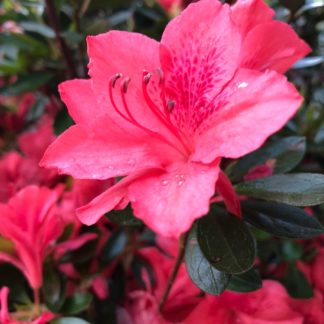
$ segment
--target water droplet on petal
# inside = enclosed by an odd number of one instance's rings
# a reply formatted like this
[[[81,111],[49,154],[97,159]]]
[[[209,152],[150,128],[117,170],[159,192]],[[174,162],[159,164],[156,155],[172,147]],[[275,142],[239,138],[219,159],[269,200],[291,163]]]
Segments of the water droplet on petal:
[[[165,180],[167,179],[163,180],[162,179],[161,183],[164,187],[165,186],[169,184],[169,180]]]
[[[179,187],[183,185],[185,181],[183,180],[179,180],[177,183],[177,184]]]
[[[242,82],[238,84],[238,88],[246,88],[248,85],[248,83],[246,82]]]

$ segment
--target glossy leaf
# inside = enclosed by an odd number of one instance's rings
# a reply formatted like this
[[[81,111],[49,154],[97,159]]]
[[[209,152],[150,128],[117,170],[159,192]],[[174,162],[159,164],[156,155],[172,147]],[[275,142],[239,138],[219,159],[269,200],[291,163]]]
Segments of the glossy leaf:
[[[90,324],[90,323],[80,318],[72,317],[61,317],[63,318],[56,319],[50,322],[50,324]]]
[[[66,300],[60,312],[66,315],[74,315],[80,313],[86,309],[88,307],[92,300],[92,295],[89,293],[75,293],[75,294],[68,298]]]
[[[131,208],[129,204],[125,209],[121,210],[113,210],[107,214],[107,217],[113,222],[119,225],[124,226],[139,226],[143,225],[143,222],[135,217],[134,216]]]
[[[302,209],[292,206],[280,203],[267,202],[263,201],[248,200],[241,203],[244,219],[251,224],[263,230],[280,237],[305,239],[317,236],[323,233],[324,229],[315,217],[311,217]]]
[[[274,161],[273,173],[285,173],[293,169],[297,165],[299,164],[305,153],[306,145],[304,137],[292,136],[294,137],[287,137],[266,145],[257,151],[250,154],[242,158],[228,170],[230,179],[235,182],[242,180],[243,176],[247,174],[253,168],[264,165],[268,161]]]
[[[250,269],[250,270],[244,273],[237,275],[232,275],[228,285],[227,288],[229,290],[239,292],[249,292],[257,290],[261,288],[262,286],[262,280],[260,276],[256,270],[254,269]]]
[[[243,221],[234,216],[229,214],[223,209],[213,207],[210,213],[206,216],[198,220],[197,238],[201,249],[207,259],[217,270],[233,274],[243,273],[251,268],[254,262],[256,255],[256,244],[253,236]]]
[[[225,290],[231,276],[214,268],[206,258],[202,252],[199,246],[197,238],[197,227],[193,226],[188,238],[185,253],[185,260],[187,271],[191,279],[195,284],[199,288],[205,292],[214,295],[219,295]]]
[[[237,193],[255,198],[280,202],[295,206],[312,206],[324,203],[324,175],[312,173],[295,173],[297,174],[278,175],[241,183],[236,186]]]

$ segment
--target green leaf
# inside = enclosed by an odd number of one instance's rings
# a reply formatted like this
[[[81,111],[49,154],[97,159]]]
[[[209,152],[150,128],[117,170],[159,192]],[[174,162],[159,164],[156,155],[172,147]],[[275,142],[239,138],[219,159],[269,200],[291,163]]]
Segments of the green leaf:
[[[60,135],[63,132],[68,128],[74,124],[73,120],[72,119],[66,110],[61,110],[57,115],[54,122],[54,131],[56,135]]]
[[[140,220],[134,217],[134,216],[131,208],[129,204],[125,209],[121,210],[113,210],[107,214],[108,217],[112,222],[122,226],[142,226],[143,222]]]
[[[324,229],[315,217],[311,217],[303,210],[299,208],[281,203],[268,202],[262,201],[248,200],[241,202],[244,218],[248,222],[252,225],[270,233],[276,236],[290,238],[295,238],[304,239],[316,237],[324,232]]]
[[[34,72],[34,73],[27,75],[22,76],[18,78],[18,80],[14,83],[4,87],[0,90],[0,94],[6,96],[14,96],[26,92],[37,90],[40,86],[45,84],[51,80],[53,76],[53,74],[48,72]]]
[[[249,292],[257,290],[261,288],[262,286],[262,280],[260,276],[256,270],[254,269],[250,269],[250,270],[242,274],[236,275],[232,275],[228,285],[227,288],[229,290],[239,292]]]
[[[312,206],[324,203],[324,175],[312,173],[297,173],[295,174],[277,175],[269,177],[241,183],[236,186],[236,193],[260,199],[280,202],[295,206]]]
[[[119,255],[123,252],[126,246],[127,242],[127,237],[125,231],[121,229],[112,233],[112,234],[107,242],[104,247],[101,254],[100,258],[103,264],[108,264],[111,262]]]
[[[198,243],[197,236],[197,229],[196,225],[194,225],[189,235],[188,240],[186,247],[185,254],[185,262],[188,274],[196,286],[205,292],[214,295],[219,295],[225,290],[227,285],[229,281],[230,275],[220,271],[216,270],[209,262],[205,257],[200,248]]]
[[[243,176],[247,174],[252,168],[263,165],[270,160],[274,160],[274,173],[285,173],[293,169],[302,159],[305,153],[306,145],[305,138],[294,136],[292,137],[287,137],[266,145],[257,151],[245,156],[229,168],[228,173],[232,181],[236,182],[242,180]]]
[[[288,268],[288,270],[283,280],[282,281],[291,297],[296,298],[312,298],[313,296],[313,291],[311,286],[304,274],[297,268],[295,264],[290,264]]]
[[[256,256],[256,243],[253,236],[243,221],[234,216],[230,215],[223,209],[213,206],[210,213],[206,216],[198,220],[198,227],[197,234],[199,245],[206,258],[217,270],[233,274],[243,273],[252,267]]]
[[[55,32],[51,28],[46,25],[39,23],[28,21],[22,21],[24,22],[20,22],[20,25],[25,31],[30,32],[34,32],[43,36],[47,38],[55,38]]]
[[[50,322],[50,324],[90,324],[90,323],[80,318],[72,317],[61,317],[63,318],[56,319]]]
[[[42,287],[42,294],[45,302],[48,308],[54,312],[59,312],[66,298],[66,288],[65,283],[59,273],[59,272],[54,269],[52,265],[46,265],[44,269],[43,275],[44,281]]]
[[[86,309],[88,307],[92,300],[92,295],[89,293],[75,293],[74,295],[66,299],[66,300],[63,306],[60,311],[62,313],[66,315],[74,315],[80,313]]]

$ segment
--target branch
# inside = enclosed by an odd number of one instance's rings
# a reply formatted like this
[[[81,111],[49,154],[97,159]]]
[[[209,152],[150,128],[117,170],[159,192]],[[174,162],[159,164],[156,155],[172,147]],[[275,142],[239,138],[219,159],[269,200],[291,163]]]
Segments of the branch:
[[[172,270],[172,272],[168,280],[167,285],[159,304],[159,310],[162,311],[172,287],[173,284],[175,280],[179,270],[184,257],[186,244],[188,239],[189,232],[187,232],[180,237],[179,248],[179,250],[176,261]]]
[[[66,64],[68,72],[70,77],[77,77],[77,72],[71,55],[67,45],[65,41],[61,35],[59,21],[57,16],[55,7],[53,1],[54,0],[45,0],[46,6],[46,11],[48,16],[49,22],[55,33],[56,39],[59,45],[61,52]]]

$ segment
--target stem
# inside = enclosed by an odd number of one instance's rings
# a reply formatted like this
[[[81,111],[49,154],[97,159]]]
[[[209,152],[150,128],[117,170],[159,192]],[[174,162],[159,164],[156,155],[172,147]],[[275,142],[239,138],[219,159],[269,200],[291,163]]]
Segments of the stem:
[[[34,306],[35,312],[38,316],[40,313],[40,291],[39,289],[35,289],[33,290],[34,298]]]
[[[173,268],[170,276],[167,282],[166,288],[163,294],[159,304],[159,310],[162,311],[172,287],[177,275],[184,257],[186,244],[188,239],[189,232],[187,232],[180,237],[179,244],[179,251]]]
[[[87,73],[86,56],[84,48],[82,43],[81,42],[78,46],[79,53],[82,66],[83,70],[84,77],[87,77]],[[74,18],[76,27],[76,31],[80,34],[81,34],[80,14],[80,8],[78,5],[78,1],[74,1],[75,8],[74,9]]]
[[[65,41],[61,35],[59,21],[56,12],[55,6],[53,2],[53,0],[45,0],[46,6],[46,11],[48,16],[49,22],[55,33],[56,39],[59,45],[61,52],[66,64],[68,72],[71,78],[72,77],[76,77],[77,75],[76,68],[74,64],[73,60],[67,45]]]

